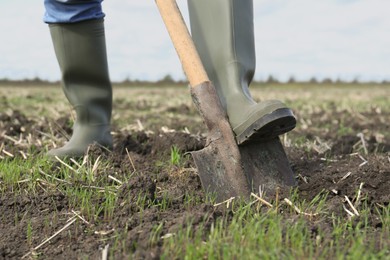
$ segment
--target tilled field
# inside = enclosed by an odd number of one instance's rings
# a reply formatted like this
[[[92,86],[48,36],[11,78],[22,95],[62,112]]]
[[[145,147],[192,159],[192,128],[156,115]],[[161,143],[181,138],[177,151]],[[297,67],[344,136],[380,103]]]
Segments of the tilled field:
[[[222,218],[231,219],[235,210],[225,210],[224,205],[218,207],[204,194],[192,160],[188,153],[203,148],[205,137],[205,130],[189,99],[164,103],[170,92],[156,89],[148,90],[128,90],[134,98],[129,100],[121,95],[116,96],[113,131],[115,146],[112,152],[93,146],[82,162],[45,162],[45,152],[55,145],[61,145],[71,133],[72,118],[51,105],[57,102],[53,97],[41,95],[36,92],[20,95],[28,101],[28,107],[16,102],[18,95],[9,96],[0,91],[0,99],[3,103],[0,113],[0,163],[10,166],[12,161],[19,163],[25,161],[31,163],[31,167],[14,165],[12,171],[17,171],[18,179],[12,183],[6,175],[7,168],[0,168],[0,214],[0,259],[13,259],[39,257],[43,259],[73,259],[82,258],[99,259],[107,248],[112,258],[158,259],[165,254],[164,241],[189,225],[195,230],[200,229],[206,239],[216,221]],[[379,251],[389,246],[389,220],[382,217],[384,211],[389,209],[390,193],[390,107],[384,103],[368,103],[353,96],[348,105],[337,93],[338,89],[334,88],[334,99],[325,97],[313,103],[312,98],[303,96],[311,89],[301,90],[302,96],[290,96],[289,103],[296,111],[299,123],[294,131],[281,138],[298,181],[298,187],[289,194],[280,194],[277,198],[264,196],[265,200],[278,205],[277,211],[289,224],[302,215],[315,241],[321,229],[321,244],[327,244],[332,238],[334,221],[339,218],[352,226],[361,221],[361,208],[370,209],[365,215],[365,230]],[[311,213],[310,208],[300,209],[297,201],[311,202],[320,196],[326,196],[322,212]],[[95,189],[97,196],[89,198],[88,203],[94,211],[69,193]],[[358,88],[361,98],[371,91],[364,88]],[[92,177],[88,179],[77,176],[86,172]],[[40,108],[44,102],[51,104],[49,108]],[[268,210],[266,206],[261,205],[261,212]],[[371,99],[380,98],[380,93]],[[293,196],[295,205],[290,205]],[[68,170],[65,179],[64,168]],[[385,235],[385,239],[375,239]]]

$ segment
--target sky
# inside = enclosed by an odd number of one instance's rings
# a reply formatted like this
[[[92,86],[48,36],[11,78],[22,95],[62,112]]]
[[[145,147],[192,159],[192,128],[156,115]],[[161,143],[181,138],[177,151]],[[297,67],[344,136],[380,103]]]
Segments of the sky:
[[[347,80],[376,81],[390,80],[390,0],[254,0],[256,55],[257,62],[255,80],[267,79],[270,74],[283,81],[293,77],[298,80],[307,80],[314,77],[320,80],[326,78]],[[158,80],[169,74],[176,80],[185,79],[181,66],[163,23],[153,0],[105,0],[102,7],[106,15],[105,23],[109,68],[112,81],[121,81],[125,79]],[[0,79],[31,79],[37,77],[46,80],[54,81],[59,80],[60,75],[47,26],[41,21],[44,12],[43,1],[9,0],[0,0],[1,13],[0,20]],[[177,0],[178,3],[187,22],[188,18],[186,0]]]

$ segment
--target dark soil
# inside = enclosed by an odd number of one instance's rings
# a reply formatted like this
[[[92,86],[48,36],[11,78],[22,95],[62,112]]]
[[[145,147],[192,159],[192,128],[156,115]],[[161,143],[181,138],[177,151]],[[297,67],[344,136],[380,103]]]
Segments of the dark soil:
[[[77,259],[87,255],[90,259],[99,259],[105,245],[112,244],[119,239],[127,251],[117,250],[114,258],[131,257],[138,259],[158,259],[161,254],[163,240],[159,237],[175,232],[191,222],[195,229],[202,223],[207,227],[217,219],[227,213],[205,201],[199,178],[196,173],[192,160],[189,156],[180,167],[174,165],[161,167],[156,162],[169,162],[172,145],[176,146],[182,154],[200,149],[204,146],[204,137],[180,132],[148,134],[144,132],[124,132],[114,131],[115,148],[113,152],[103,152],[104,158],[112,165],[107,173],[117,177],[132,175],[129,182],[122,185],[119,191],[113,215],[109,220],[103,216],[88,223],[78,220],[72,225],[38,250],[46,259]],[[373,234],[382,232],[382,223],[375,208],[388,205],[390,200],[390,145],[389,136],[380,136],[375,132],[366,130],[389,131],[388,126],[383,117],[390,118],[389,114],[372,113],[364,116],[370,120],[365,122],[348,118],[344,124],[364,134],[365,145],[359,143],[362,139],[353,134],[339,135],[334,131],[322,131],[321,124],[326,123],[336,127],[326,113],[315,114],[312,119],[320,118],[319,123],[306,130],[298,129],[291,133],[292,137],[304,136],[310,144],[318,140],[316,145],[327,149],[319,149],[309,145],[285,147],[299,183],[298,192],[300,198],[309,201],[322,192],[328,193],[327,202],[327,210],[346,220],[349,216],[343,209],[346,195],[353,203],[357,193],[361,189],[361,203],[367,203],[372,210],[369,224]],[[33,193],[24,191],[21,183],[21,194],[15,195],[12,188],[5,190],[0,196],[0,211],[2,215],[0,223],[0,259],[19,259],[37,245],[66,225],[72,215],[69,199],[55,188],[38,189]],[[16,111],[0,114],[0,148],[20,158],[23,153],[33,155],[45,152],[45,146],[37,140],[47,140],[47,132],[60,140],[64,141],[63,135],[71,135],[71,130],[67,118],[60,118],[55,121],[31,119]],[[157,240],[151,240],[151,236],[157,225],[163,223]],[[34,231],[30,242],[28,241],[27,230],[29,224]],[[96,147],[89,152],[95,157],[103,151]],[[326,229],[329,223],[317,223],[313,229],[322,228]],[[159,205],[163,199],[169,202],[162,211]],[[144,207],[139,206],[140,193],[146,202]],[[4,153],[0,153],[3,159],[13,159]],[[191,196],[194,202],[186,203]],[[170,108],[173,112],[180,108]],[[345,117],[340,112],[340,119]]]

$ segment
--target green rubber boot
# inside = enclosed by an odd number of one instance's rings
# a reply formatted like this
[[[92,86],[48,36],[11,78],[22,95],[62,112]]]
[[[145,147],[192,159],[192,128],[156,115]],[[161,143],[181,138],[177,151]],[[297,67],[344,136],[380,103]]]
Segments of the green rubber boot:
[[[210,79],[214,84],[223,107],[226,109],[230,124],[236,136],[237,144],[243,144],[253,141],[265,141],[292,130],[296,124],[296,120],[291,110],[278,100],[269,100],[257,103],[251,97],[248,87],[253,78],[256,64],[255,53],[253,19],[253,0],[188,0],[192,36],[196,47]]]
[[[51,157],[59,156],[59,158],[72,157],[80,157],[84,155],[89,145],[97,143],[112,150],[113,143],[110,131],[110,125],[112,106],[112,89],[109,77],[107,61],[104,25],[104,20],[90,20],[72,24],[51,24],[49,27],[56,55],[62,74],[62,82],[63,90],[68,100],[76,112],[76,119],[73,129],[73,133],[70,140],[61,148],[51,150],[47,153]]]

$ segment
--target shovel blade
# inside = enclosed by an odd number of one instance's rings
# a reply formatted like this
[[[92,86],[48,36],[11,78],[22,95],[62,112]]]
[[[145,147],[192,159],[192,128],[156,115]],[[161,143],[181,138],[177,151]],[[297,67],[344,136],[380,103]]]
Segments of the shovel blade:
[[[228,150],[220,151],[221,144],[212,144],[201,150],[192,153],[193,158],[204,190],[208,193],[215,195],[217,202],[225,201],[233,197],[249,198],[251,192],[258,193],[260,189],[267,194],[272,195],[276,192],[277,188],[289,188],[296,185],[294,174],[290,167],[288,159],[279,138],[275,138],[266,142],[257,143],[253,143],[243,146],[238,146],[239,153],[234,155],[230,153],[236,147],[227,147]]]
[[[251,190],[241,162],[239,152],[234,154],[232,153],[232,149],[228,147],[222,147],[226,145],[221,143],[217,145],[213,143],[201,150],[197,151],[191,153],[198,171],[204,192],[211,194],[216,197],[217,202],[224,201],[233,197],[249,197]]]
[[[214,194],[218,202],[224,201],[234,197],[248,198],[253,191],[257,192],[261,185],[265,191],[270,192],[275,191],[276,187],[289,186],[294,186],[295,182],[294,177],[282,145],[278,137],[266,142],[258,142],[240,146],[237,145],[233,132],[228,121],[227,116],[222,107],[214,87],[211,82],[206,82],[191,89],[192,98],[209,131],[206,146],[201,151],[191,152],[203,187],[206,192]]]
[[[295,176],[290,166],[288,158],[282,145],[278,137],[265,142],[253,143],[239,147],[243,166],[248,179],[249,184],[251,187],[253,192],[257,193],[261,190],[269,194],[274,194],[277,188],[288,188],[296,186]]]

